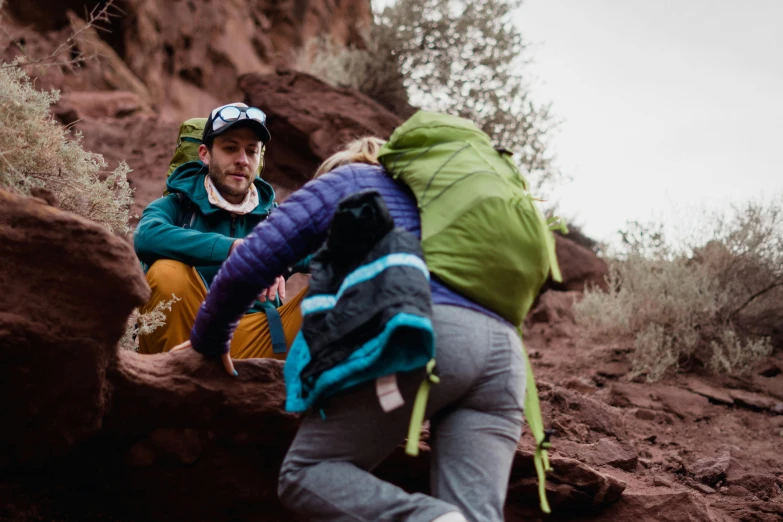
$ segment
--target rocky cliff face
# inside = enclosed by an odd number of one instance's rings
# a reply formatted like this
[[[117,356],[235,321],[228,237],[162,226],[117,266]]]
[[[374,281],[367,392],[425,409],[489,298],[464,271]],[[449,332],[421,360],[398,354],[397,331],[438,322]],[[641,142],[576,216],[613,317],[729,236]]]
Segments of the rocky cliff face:
[[[242,98],[236,79],[248,72],[267,73],[296,62],[303,45],[313,38],[325,36],[340,44],[362,45],[361,30],[372,22],[369,0],[225,0],[220,2],[207,0],[115,0],[112,19],[98,26],[108,31],[87,30],[76,38],[76,47],[86,55],[99,54],[101,58],[87,62],[80,69],[62,72],[54,68],[36,71],[42,88],[54,87],[66,93],[82,91],[128,91],[136,94],[142,107],[152,109],[157,116],[179,120],[206,113],[219,104]],[[6,57],[18,54],[18,45],[23,46],[31,57],[48,57],[71,29],[83,27],[86,12],[107,3],[103,1],[55,0],[8,0],[4,15]]]

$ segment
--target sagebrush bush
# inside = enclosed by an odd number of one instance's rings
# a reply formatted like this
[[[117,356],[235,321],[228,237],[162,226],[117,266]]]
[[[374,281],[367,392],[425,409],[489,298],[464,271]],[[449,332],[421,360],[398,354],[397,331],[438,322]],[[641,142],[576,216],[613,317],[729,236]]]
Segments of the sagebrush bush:
[[[298,68],[320,78],[333,86],[352,88],[370,97],[395,114],[405,117],[413,113],[404,83],[404,78],[397,63],[397,59],[389,47],[389,40],[380,37],[380,29],[375,27],[365,32],[366,47],[361,48],[340,46],[328,37],[315,38],[306,43],[296,59]]]
[[[594,336],[626,336],[634,338],[634,349],[631,355],[634,373],[653,381],[689,362],[697,361],[715,372],[742,373],[770,354],[780,339],[783,322],[783,197],[768,205],[750,204],[728,216],[711,216],[710,241],[700,245],[676,248],[667,242],[659,227],[639,227],[631,234],[625,234],[628,250],[611,261],[607,292],[594,289],[587,291],[582,301],[575,306],[576,317]]]
[[[38,186],[52,192],[61,208],[96,222],[119,234],[129,233],[130,207],[133,201],[133,193],[127,181],[128,166],[123,163],[113,172],[105,172],[106,164],[101,155],[85,151],[81,145],[81,136],[66,129],[55,120],[50,112],[50,106],[58,100],[58,92],[43,92],[36,90],[24,71],[12,64],[2,63],[0,67],[0,188],[26,194]]]
[[[135,308],[128,319],[126,331],[119,343],[119,348],[123,350],[138,351],[138,335],[146,335],[161,327],[165,326],[167,318],[166,312],[171,311],[172,305],[182,299],[173,294],[170,300],[159,302],[152,310],[144,314],[140,313],[138,309]]]

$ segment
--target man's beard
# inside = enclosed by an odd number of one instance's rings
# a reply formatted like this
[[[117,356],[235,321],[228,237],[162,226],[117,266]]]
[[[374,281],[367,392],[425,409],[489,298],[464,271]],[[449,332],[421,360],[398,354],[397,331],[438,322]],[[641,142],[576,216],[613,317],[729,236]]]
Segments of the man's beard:
[[[209,165],[208,174],[213,184],[224,198],[228,195],[229,197],[240,198],[244,198],[248,192],[249,188],[252,183],[252,179],[247,169],[240,172],[247,177],[247,184],[241,189],[237,189],[235,185],[229,185],[226,181],[230,173],[214,163]],[[238,172],[233,170],[229,172]]]

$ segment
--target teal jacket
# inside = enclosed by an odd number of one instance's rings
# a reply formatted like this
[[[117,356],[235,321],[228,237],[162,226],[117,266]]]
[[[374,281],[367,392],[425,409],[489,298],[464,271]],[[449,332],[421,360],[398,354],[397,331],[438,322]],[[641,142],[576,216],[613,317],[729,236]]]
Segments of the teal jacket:
[[[259,196],[259,205],[251,212],[245,215],[235,216],[211,204],[204,185],[207,168],[201,161],[192,161],[179,166],[166,181],[169,194],[152,202],[144,211],[134,234],[134,247],[138,257],[147,267],[159,259],[172,259],[195,267],[207,289],[228,255],[232,244],[236,239],[246,237],[262,221],[267,218],[274,205],[274,190],[268,183],[258,177],[253,181]],[[280,307],[281,303],[279,298],[274,301],[256,302],[248,312],[260,311],[264,307]],[[291,272],[306,271],[308,258],[293,267]],[[183,225],[189,213],[191,217],[187,229]]]

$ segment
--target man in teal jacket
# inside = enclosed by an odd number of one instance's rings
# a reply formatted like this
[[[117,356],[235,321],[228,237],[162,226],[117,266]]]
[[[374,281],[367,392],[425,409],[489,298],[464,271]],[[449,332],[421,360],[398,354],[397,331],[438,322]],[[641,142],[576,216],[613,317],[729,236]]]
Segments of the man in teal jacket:
[[[274,189],[257,175],[263,152],[271,137],[265,124],[266,116],[259,109],[236,103],[215,108],[207,119],[201,144],[198,150],[200,161],[185,162],[173,172],[167,181],[167,195],[151,203],[144,211],[134,236],[134,246],[139,259],[148,266],[147,279],[152,291],[151,299],[140,311],[147,313],[163,306],[174,294],[179,300],[171,304],[165,326],[139,336],[139,352],[161,353],[188,339],[199,308],[214,277],[231,252],[274,209]],[[279,298],[285,297],[285,279],[280,275],[273,285],[262,293],[241,321],[232,342],[231,353],[234,358],[265,357],[283,358],[301,325],[299,306],[303,292],[283,306]],[[301,271],[298,264],[292,271]]]

